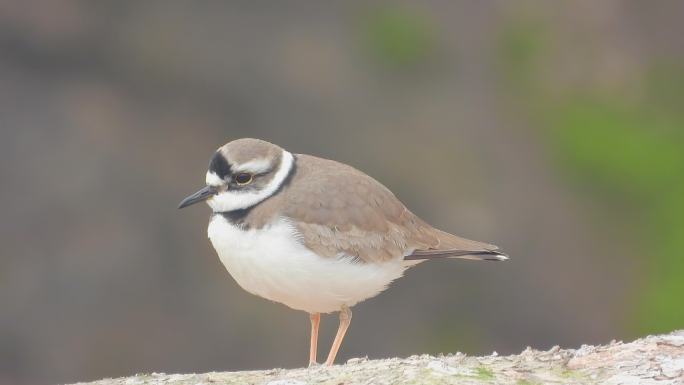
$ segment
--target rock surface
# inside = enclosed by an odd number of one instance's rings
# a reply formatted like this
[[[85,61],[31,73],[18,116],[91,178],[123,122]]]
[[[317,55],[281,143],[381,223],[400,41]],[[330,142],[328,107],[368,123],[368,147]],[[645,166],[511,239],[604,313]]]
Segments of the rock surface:
[[[517,355],[501,356],[494,354],[482,357],[470,357],[461,353],[437,357],[426,355],[379,360],[351,359],[345,364],[332,367],[318,367],[306,369],[276,369],[261,371],[227,372],[215,372],[200,374],[139,374],[131,377],[99,380],[87,384],[92,385],[210,385],[237,384],[292,385],[325,384],[505,384],[527,385],[538,384],[684,384],[684,329],[667,335],[651,336],[628,343],[615,342],[602,346],[583,346],[578,349],[562,349],[555,347],[547,351],[539,351],[529,348]]]

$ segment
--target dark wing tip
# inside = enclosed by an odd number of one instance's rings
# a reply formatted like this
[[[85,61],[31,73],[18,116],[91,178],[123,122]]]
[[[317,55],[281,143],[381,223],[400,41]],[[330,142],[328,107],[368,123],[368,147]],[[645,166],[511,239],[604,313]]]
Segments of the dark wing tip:
[[[474,251],[462,250],[418,250],[404,258],[406,260],[417,260],[443,258],[456,258],[491,261],[505,261],[510,259],[507,254],[498,249],[487,249],[485,250],[478,250]]]
[[[502,252],[498,250],[493,250],[488,253],[483,255],[484,259],[490,261],[506,261],[510,259],[510,258],[507,254]]]

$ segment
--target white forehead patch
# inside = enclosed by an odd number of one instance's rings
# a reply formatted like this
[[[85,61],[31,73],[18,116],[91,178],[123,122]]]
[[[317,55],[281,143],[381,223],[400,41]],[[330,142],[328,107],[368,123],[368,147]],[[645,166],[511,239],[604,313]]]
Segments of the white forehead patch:
[[[223,184],[224,182],[217,174],[209,170],[206,174],[206,184],[210,186],[219,186]]]
[[[258,191],[241,191],[227,190],[216,195],[206,201],[214,212],[228,212],[247,208],[255,205],[273,195],[283,183],[294,166],[294,158],[292,154],[283,150],[281,160],[276,173],[270,182],[262,189]]]
[[[236,172],[248,172],[254,174],[258,174],[271,170],[271,162],[265,158],[260,159],[252,160],[240,165],[235,165],[234,168]]]

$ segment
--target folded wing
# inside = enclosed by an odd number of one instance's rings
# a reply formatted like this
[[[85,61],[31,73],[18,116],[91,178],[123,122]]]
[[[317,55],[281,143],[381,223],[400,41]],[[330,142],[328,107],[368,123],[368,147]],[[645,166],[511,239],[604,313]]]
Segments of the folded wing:
[[[417,260],[441,258],[456,258],[480,260],[504,260],[508,258],[496,246],[459,237],[434,228],[409,211],[386,187],[367,175],[349,166],[332,161],[303,155],[297,156],[308,158],[295,173],[296,183],[292,183],[284,195],[288,202],[286,216],[292,219],[304,244],[319,255],[332,258],[353,257],[363,262],[372,263],[396,259]]]

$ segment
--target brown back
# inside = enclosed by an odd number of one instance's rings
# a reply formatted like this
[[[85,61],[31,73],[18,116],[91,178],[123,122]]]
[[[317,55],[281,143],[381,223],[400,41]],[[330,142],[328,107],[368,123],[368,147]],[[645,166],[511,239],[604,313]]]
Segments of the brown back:
[[[434,228],[409,211],[388,189],[374,179],[353,167],[337,162],[308,155],[297,154],[294,172],[278,193],[249,210],[243,220],[245,224],[257,228],[262,227],[279,215],[291,219],[301,234],[304,244],[319,255],[332,258],[344,255],[356,257],[361,261],[371,263],[403,258],[410,259],[422,259],[440,257],[456,257],[465,255],[500,254],[496,246],[458,237]]]

